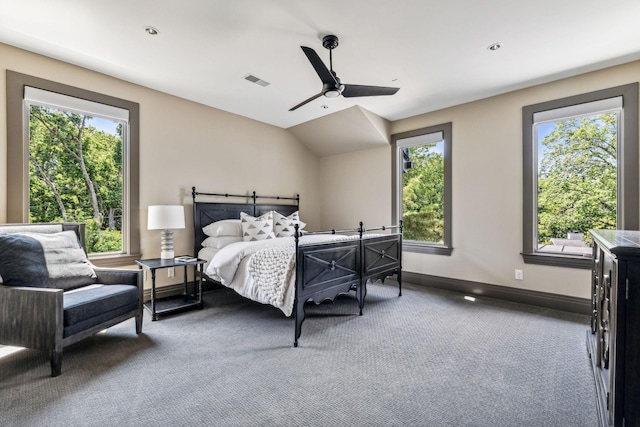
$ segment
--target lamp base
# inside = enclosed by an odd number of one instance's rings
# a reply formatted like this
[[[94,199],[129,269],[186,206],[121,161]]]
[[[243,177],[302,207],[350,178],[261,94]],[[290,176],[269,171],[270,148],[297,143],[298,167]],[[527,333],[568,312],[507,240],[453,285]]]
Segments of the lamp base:
[[[173,259],[175,256],[173,248],[173,231],[168,229],[164,229],[161,234],[161,259]]]
[[[171,259],[175,258],[175,254],[174,251],[161,251],[161,255],[160,258],[163,259]]]

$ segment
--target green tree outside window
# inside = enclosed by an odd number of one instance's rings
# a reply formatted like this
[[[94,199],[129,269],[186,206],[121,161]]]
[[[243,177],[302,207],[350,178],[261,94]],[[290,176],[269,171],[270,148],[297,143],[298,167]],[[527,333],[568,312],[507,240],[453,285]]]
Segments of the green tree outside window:
[[[588,229],[616,229],[617,191],[617,135],[618,119],[615,111],[602,114],[557,121],[551,131],[545,134],[539,144],[538,189],[538,244],[549,244],[551,238],[565,238],[568,233],[582,233],[585,237],[585,244],[590,245]]]
[[[403,218],[404,224],[403,237],[408,240],[421,241],[441,244],[444,240],[444,161],[443,150],[444,142],[429,144],[413,146],[406,148],[412,166],[403,175]]]
[[[123,166],[122,150],[123,142],[123,124],[117,124],[113,133],[97,129],[91,123],[93,117],[45,107],[30,105],[29,146],[30,210],[30,222],[86,222],[86,245],[89,253],[122,251]]]

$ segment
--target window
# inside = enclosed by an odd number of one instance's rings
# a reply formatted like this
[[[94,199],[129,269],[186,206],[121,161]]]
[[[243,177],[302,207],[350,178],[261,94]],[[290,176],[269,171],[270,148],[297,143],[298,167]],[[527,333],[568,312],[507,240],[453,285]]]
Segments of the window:
[[[88,101],[26,86],[24,98],[29,114],[29,131],[25,142],[28,146],[29,168],[29,222],[82,222],[86,224],[86,245],[88,253],[121,253],[123,246],[123,213],[127,208],[123,189],[126,154],[128,143],[128,110]]]
[[[529,106],[523,108],[523,198],[523,255],[525,262],[531,263],[581,268],[590,268],[591,244],[589,229],[637,229],[639,220],[638,199],[638,83],[623,86]]]
[[[452,251],[451,238],[451,122],[399,134],[392,135],[392,158],[394,222],[401,218],[404,224],[403,235],[403,249],[416,252],[450,255]]]
[[[85,223],[87,248],[94,258],[112,258],[110,265],[128,264],[139,254],[138,183],[138,104],[29,76],[7,71],[8,165],[8,218],[10,222],[56,222],[65,221]]]

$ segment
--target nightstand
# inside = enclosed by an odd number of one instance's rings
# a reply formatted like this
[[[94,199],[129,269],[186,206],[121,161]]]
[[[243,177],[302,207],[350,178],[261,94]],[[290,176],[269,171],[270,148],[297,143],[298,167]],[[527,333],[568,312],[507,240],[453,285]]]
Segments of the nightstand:
[[[202,287],[203,267],[206,261],[201,259],[197,259],[188,261],[177,261],[174,259],[141,259],[136,261],[140,269],[147,268],[150,270],[152,283],[151,292],[151,300],[143,305],[151,312],[153,321],[157,320],[158,315],[171,313],[186,310],[192,308],[202,308]],[[156,270],[176,267],[183,267],[184,271],[184,291],[182,295],[160,298],[156,298]],[[198,268],[200,275],[194,274],[193,292],[190,293],[188,289],[187,270],[188,266],[194,266],[194,272]]]

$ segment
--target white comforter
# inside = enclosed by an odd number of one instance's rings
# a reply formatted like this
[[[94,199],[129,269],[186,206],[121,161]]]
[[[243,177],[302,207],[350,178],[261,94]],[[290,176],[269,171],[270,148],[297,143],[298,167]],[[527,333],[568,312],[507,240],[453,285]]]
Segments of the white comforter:
[[[295,242],[293,237],[287,237],[258,241],[233,243],[217,251],[206,267],[206,274],[212,278],[233,289],[241,295],[258,302],[272,305],[278,308],[287,316],[291,316],[295,294]],[[300,245],[357,238],[359,236],[330,235],[301,236]]]

